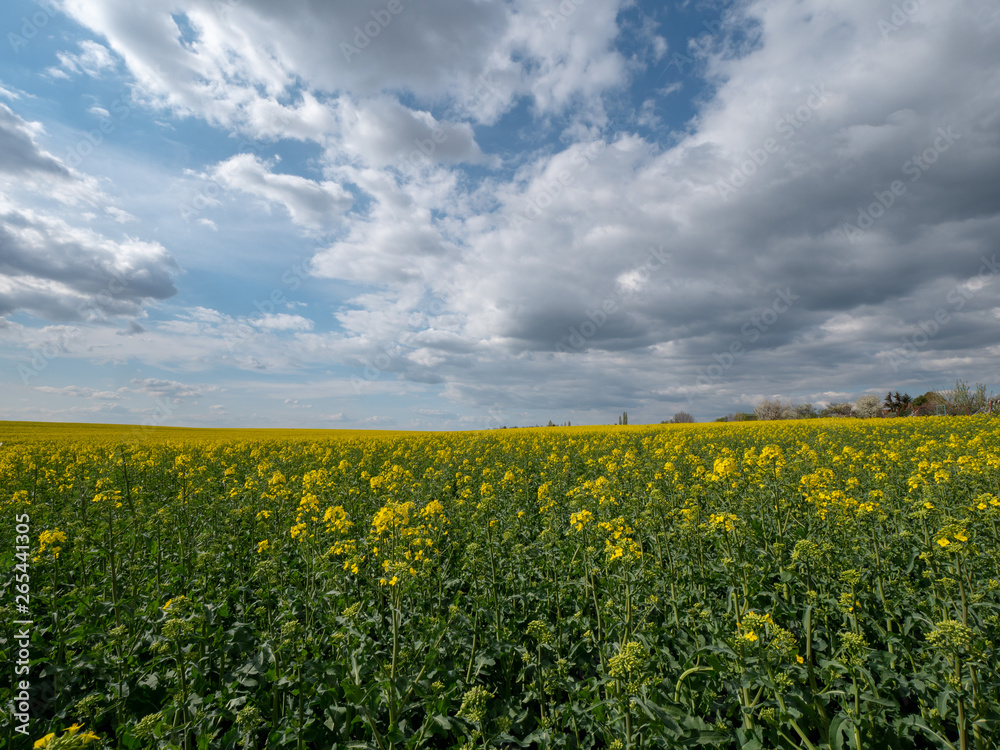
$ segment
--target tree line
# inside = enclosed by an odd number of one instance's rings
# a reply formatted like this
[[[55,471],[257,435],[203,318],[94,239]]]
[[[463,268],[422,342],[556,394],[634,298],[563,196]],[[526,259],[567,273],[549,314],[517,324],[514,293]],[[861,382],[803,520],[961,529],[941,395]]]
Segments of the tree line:
[[[753,413],[730,414],[715,421],[773,420],[830,417],[878,418],[890,417],[947,415],[968,415],[978,413],[1000,413],[1000,399],[987,390],[986,386],[980,383],[971,386],[960,378],[952,389],[927,392],[912,399],[907,393],[889,391],[884,399],[874,394],[865,394],[853,402],[837,402],[831,403],[818,410],[808,403],[800,404],[774,399],[764,399],[755,406]]]

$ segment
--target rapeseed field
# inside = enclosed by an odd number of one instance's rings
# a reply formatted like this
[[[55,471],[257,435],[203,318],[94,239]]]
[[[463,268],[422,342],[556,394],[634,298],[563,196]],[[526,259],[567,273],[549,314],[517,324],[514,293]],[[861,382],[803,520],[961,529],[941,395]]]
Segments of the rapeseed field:
[[[988,417],[938,417],[432,433],[151,429],[11,423],[0,424],[0,526],[3,530],[0,649],[11,679],[0,680],[1,746],[68,748],[640,748],[996,748],[1000,739],[1000,420]]]

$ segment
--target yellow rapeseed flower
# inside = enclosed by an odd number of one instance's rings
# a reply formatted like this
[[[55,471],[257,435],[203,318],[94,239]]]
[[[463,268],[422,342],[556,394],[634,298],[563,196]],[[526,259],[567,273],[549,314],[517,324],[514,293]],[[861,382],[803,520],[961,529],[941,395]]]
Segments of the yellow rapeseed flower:
[[[570,515],[570,524],[576,531],[581,531],[593,517],[593,515],[591,511],[585,509]]]
[[[53,553],[54,557],[58,558],[61,550],[60,543],[65,543],[67,539],[66,533],[57,529],[43,531],[39,536],[39,553],[43,552],[47,549],[51,549]]]

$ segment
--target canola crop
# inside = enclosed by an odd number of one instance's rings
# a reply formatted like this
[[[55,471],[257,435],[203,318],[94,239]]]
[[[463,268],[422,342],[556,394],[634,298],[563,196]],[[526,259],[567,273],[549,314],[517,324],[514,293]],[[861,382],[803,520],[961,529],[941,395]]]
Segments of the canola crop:
[[[1000,732],[1000,419],[983,416],[591,428],[544,428],[462,433],[192,430],[7,423],[0,425],[0,586],[0,656],[11,672],[0,684],[0,744],[7,747],[226,748],[677,748],[996,748]],[[15,732],[17,624],[28,615],[13,606],[20,581],[30,579],[30,737]],[[14,529],[30,518],[29,552],[16,552]]]

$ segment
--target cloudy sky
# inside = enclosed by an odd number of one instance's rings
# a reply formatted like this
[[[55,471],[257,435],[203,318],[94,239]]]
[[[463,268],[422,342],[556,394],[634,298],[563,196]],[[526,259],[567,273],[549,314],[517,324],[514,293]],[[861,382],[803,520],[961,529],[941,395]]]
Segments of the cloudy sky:
[[[704,421],[773,396],[821,404],[896,389],[913,395],[963,379],[997,388],[1000,319],[1000,8],[994,0],[781,0],[655,2],[619,0],[286,0],[7,0],[0,16],[0,418],[194,425],[450,429],[560,422],[611,424],[626,409],[632,423],[659,422],[684,409]]]

